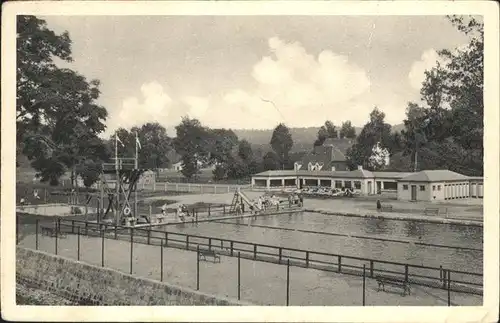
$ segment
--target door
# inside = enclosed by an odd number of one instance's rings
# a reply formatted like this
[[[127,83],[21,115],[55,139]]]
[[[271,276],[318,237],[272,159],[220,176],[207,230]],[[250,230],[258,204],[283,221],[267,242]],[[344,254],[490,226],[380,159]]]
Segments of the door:
[[[411,201],[416,201],[417,199],[417,186],[415,185],[411,185]]]
[[[376,182],[377,188],[377,194],[381,194],[381,182],[379,181]]]
[[[370,181],[368,181],[368,194],[372,194],[372,182]]]

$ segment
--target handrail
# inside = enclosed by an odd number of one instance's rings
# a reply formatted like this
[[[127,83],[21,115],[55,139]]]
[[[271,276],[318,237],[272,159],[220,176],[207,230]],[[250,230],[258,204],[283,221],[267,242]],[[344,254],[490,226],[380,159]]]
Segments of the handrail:
[[[175,235],[187,237],[216,240],[220,240],[244,245],[262,247],[285,251],[293,251],[311,255],[318,255],[336,257],[340,257],[344,259],[347,259],[363,261],[401,266],[407,266],[410,268],[415,268],[437,270],[445,270],[460,274],[471,275],[481,277],[484,275],[480,273],[469,272],[447,269],[439,267],[435,267],[422,265],[417,265],[400,262],[353,256],[330,253],[311,250],[293,248],[249,242],[245,241],[221,238],[190,234],[166,231],[154,230],[146,228],[133,228],[137,232],[141,232],[158,233],[163,235],[167,234],[170,236]],[[61,221],[72,221],[75,223],[84,223],[100,226],[106,225],[101,223],[88,222],[81,220],[71,220],[61,219]],[[127,230],[132,228],[121,225],[117,225],[116,227]],[[115,227],[115,224],[108,224],[108,226]]]
[[[316,254],[313,252],[306,252],[305,258],[288,255],[283,255],[282,251],[288,249],[283,247],[276,247],[282,252],[278,253],[263,252],[257,249],[258,245],[254,244],[252,249],[243,248],[234,245],[234,241],[218,238],[212,238],[207,242],[193,241],[189,239],[190,235],[159,231],[164,235],[170,235],[170,238],[151,236],[150,231],[148,235],[138,235],[135,242],[156,245],[159,240],[161,245],[168,240],[171,247],[194,251],[193,246],[203,246],[208,247],[207,250],[214,248],[227,255],[234,256],[239,250],[243,258],[259,261],[280,264],[284,264],[286,259],[291,260],[291,264],[295,266],[307,268],[313,268],[324,271],[337,272],[352,275],[359,275],[363,267],[360,263],[355,264],[341,263],[341,258],[351,259],[347,256],[339,256],[338,262],[332,262],[315,259],[311,259],[310,256]],[[382,261],[371,261],[369,267],[369,275],[373,278],[375,273],[382,276],[403,277],[418,285],[441,288],[446,283],[446,279],[440,273],[439,277],[435,276],[427,276],[420,273],[408,272],[413,267],[420,267],[407,264],[404,264],[405,272],[390,270],[386,268],[374,267],[376,263],[387,263],[392,264],[392,262]],[[453,289],[460,292],[478,294],[484,284],[473,281],[466,281],[455,279],[450,280],[450,282],[456,283]],[[107,224],[89,223],[94,227],[103,226],[111,228],[108,232],[111,236],[115,230],[114,240],[119,238],[116,233],[118,226]],[[463,272],[456,272],[452,270],[445,270],[454,274],[458,273],[481,276],[480,274]],[[171,237],[171,235],[185,236],[186,239],[176,239]],[[99,235],[93,229],[87,235]],[[130,235],[121,233],[120,234],[120,240]],[[224,247],[224,242],[230,242],[230,248]],[[133,231],[140,232],[149,232],[140,228]],[[429,267],[425,269],[440,270],[442,268]],[[120,231],[124,229],[128,230],[132,228],[120,226]],[[83,221],[73,220],[72,223],[86,223]],[[244,242],[243,246],[252,245]],[[216,243],[211,242],[220,241],[220,246]],[[64,226],[70,226],[65,223],[60,223]],[[366,260],[365,259],[357,257],[356,259]],[[342,272],[340,268],[344,268]]]

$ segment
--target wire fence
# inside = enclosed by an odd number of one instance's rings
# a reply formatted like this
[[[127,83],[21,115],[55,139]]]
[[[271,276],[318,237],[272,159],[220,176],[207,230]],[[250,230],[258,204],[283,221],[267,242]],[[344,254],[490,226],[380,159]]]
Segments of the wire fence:
[[[475,295],[482,295],[483,289],[483,275],[479,273],[461,271],[443,267],[433,267],[416,265],[336,254],[276,246],[212,237],[156,230],[149,228],[132,228],[75,220],[56,219],[52,224],[35,222],[35,249],[39,249],[40,239],[53,238],[53,252],[57,255],[65,238],[69,235],[74,235],[77,239],[75,254],[78,261],[82,257],[81,242],[82,237],[101,238],[100,250],[93,250],[93,256],[100,253],[101,257],[100,262],[103,267],[108,263],[105,245],[108,240],[126,241],[130,242],[128,265],[130,274],[134,274],[134,245],[146,245],[159,247],[157,260],[148,259],[152,262],[159,261],[161,269],[160,280],[163,281],[163,253],[165,248],[171,248],[195,252],[197,264],[196,288],[200,289],[199,266],[200,259],[209,258],[215,262],[222,256],[237,258],[238,268],[237,291],[240,300],[240,259],[286,266],[286,304],[289,305],[290,291],[290,267],[296,267],[361,277],[363,278],[362,302],[365,306],[365,279],[377,280],[379,287],[389,285],[402,288],[405,295],[410,286],[432,287],[447,292],[447,304],[452,306],[451,293],[457,293]]]

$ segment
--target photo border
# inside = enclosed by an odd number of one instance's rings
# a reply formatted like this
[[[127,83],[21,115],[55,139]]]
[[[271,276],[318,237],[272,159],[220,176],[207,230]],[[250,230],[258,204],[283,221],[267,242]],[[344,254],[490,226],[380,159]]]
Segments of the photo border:
[[[1,127],[2,131],[1,162],[1,296],[2,317],[7,320],[30,321],[182,321],[197,322],[210,321],[233,322],[239,321],[254,322],[264,321],[297,322],[304,321],[327,322],[444,322],[494,322],[498,318],[499,290],[499,89],[499,4],[492,1],[289,1],[177,1],[38,1],[34,2],[3,2],[2,19],[2,90],[1,94],[2,104]],[[42,15],[212,15],[367,15],[480,15],[484,17],[485,44],[484,57],[484,127],[484,271],[484,287],[483,306],[458,307],[434,306],[371,306],[367,307],[351,306],[289,306],[265,306],[223,307],[195,306],[196,310],[185,306],[132,306],[124,307],[102,306],[95,307],[79,306],[15,306],[15,222],[16,144],[9,138],[15,138],[16,58],[16,16],[21,14]]]

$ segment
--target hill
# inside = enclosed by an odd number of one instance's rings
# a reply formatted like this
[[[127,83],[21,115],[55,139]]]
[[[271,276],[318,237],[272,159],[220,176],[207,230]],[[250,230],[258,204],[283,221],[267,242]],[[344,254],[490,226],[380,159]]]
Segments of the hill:
[[[272,135],[273,129],[257,130],[249,129],[251,130],[243,129],[233,129],[234,132],[240,140],[245,139],[251,144],[253,149],[257,149],[260,148],[264,153],[272,149],[269,143]],[[320,127],[308,127],[306,128],[290,128],[290,132],[294,141],[294,145],[291,151],[294,152],[309,151],[313,148],[313,144],[317,137],[317,134]],[[405,128],[403,124],[399,124],[392,126],[392,131],[400,131]],[[356,134],[360,133],[362,129],[361,127],[355,127]]]

